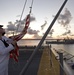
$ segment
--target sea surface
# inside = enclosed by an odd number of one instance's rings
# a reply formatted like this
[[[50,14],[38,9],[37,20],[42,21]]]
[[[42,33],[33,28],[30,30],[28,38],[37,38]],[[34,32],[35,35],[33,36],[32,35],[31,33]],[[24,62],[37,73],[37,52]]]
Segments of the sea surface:
[[[72,62],[70,61],[74,62],[74,44],[51,44],[52,48],[56,48],[55,49],[60,51],[60,49],[61,49],[69,53],[70,54],[66,54],[65,57],[66,57],[70,60],[67,61]],[[20,40],[18,43],[19,46],[37,46],[39,44],[40,40]],[[45,40],[42,45],[43,46],[47,46],[46,42],[47,40]],[[63,58],[64,56],[65,52],[64,54],[63,52]],[[50,40],[50,41],[51,41],[52,40]],[[48,41],[49,41],[49,40],[48,40]]]
[[[52,47],[59,50],[60,49],[62,49],[73,55],[74,55],[74,44],[52,44]],[[40,40],[20,40],[18,43],[19,46],[37,46],[39,44]],[[42,45],[47,45],[46,42],[48,40],[45,40]]]

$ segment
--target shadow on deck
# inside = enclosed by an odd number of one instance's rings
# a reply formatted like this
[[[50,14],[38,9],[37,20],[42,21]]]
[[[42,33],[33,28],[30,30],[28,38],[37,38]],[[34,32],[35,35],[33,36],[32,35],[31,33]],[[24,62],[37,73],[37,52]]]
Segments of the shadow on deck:
[[[24,66],[27,62],[29,58],[33,51],[27,50],[29,51],[26,50],[24,51],[20,51],[19,62],[17,63],[13,61],[15,60],[10,59],[9,62],[9,75],[19,75],[19,74],[23,68]],[[26,75],[37,75],[39,65],[41,56],[42,55],[42,51],[37,51],[36,55],[34,56],[33,60],[27,70],[25,74]]]

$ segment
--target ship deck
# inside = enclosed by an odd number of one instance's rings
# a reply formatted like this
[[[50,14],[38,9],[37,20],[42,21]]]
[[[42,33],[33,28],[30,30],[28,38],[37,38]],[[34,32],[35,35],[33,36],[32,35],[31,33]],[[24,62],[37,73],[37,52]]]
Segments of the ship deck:
[[[60,75],[60,70],[59,63],[55,58],[54,54],[52,52],[52,59],[51,59],[49,51],[46,47],[44,50],[41,50],[37,51],[37,52],[34,57],[27,70],[25,74],[23,75]],[[22,50],[20,51],[19,62],[17,63],[15,62],[11,59],[10,58],[9,65],[9,75],[19,75],[19,74],[27,62],[33,51],[34,50]]]
[[[60,75],[60,69],[58,61],[56,60],[54,55],[52,54],[51,56],[53,57],[50,57],[50,54],[48,49],[44,49],[41,59],[39,67],[38,74],[36,75]],[[51,58],[52,58],[52,59],[51,60]]]
[[[19,75],[19,74],[27,62],[29,58],[33,51],[34,50],[23,50],[19,52],[20,54],[19,58],[19,62],[17,64],[14,60],[10,59],[9,62],[9,75]],[[42,53],[42,51],[37,51],[36,55],[34,56],[33,60],[27,70],[25,74],[26,75],[37,75],[37,73],[40,61]]]

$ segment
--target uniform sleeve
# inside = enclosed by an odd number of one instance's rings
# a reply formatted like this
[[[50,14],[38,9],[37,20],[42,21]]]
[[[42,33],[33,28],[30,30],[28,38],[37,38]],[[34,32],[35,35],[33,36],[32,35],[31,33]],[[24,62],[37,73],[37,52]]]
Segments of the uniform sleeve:
[[[4,48],[3,49],[0,45],[0,54],[3,55],[8,53],[15,48],[13,46],[12,44],[9,44],[9,46]]]

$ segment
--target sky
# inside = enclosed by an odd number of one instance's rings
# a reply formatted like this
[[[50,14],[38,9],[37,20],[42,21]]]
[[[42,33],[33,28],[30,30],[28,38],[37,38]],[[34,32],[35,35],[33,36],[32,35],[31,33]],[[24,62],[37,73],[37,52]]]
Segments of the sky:
[[[33,0],[33,3],[31,15],[31,22],[29,27],[28,30],[27,35],[26,33],[25,38],[40,38],[46,31],[50,24],[54,18],[56,14],[60,8],[64,1],[65,0]],[[51,37],[58,38],[58,37],[60,38],[64,36],[69,36],[73,38],[74,36],[74,8],[73,10],[74,4],[74,0],[68,0],[65,6],[59,16],[54,25],[49,33],[48,38]],[[16,28],[14,24],[17,23],[18,23],[19,19],[20,21],[20,16],[22,12],[24,4],[25,4],[25,0],[0,0],[0,25],[3,25],[5,29],[7,29],[7,33],[9,34],[8,32],[14,30],[16,30]],[[27,14],[29,13],[32,0],[27,0],[26,4],[22,17],[22,25],[19,27],[18,32],[21,32],[24,26],[24,22]]]

